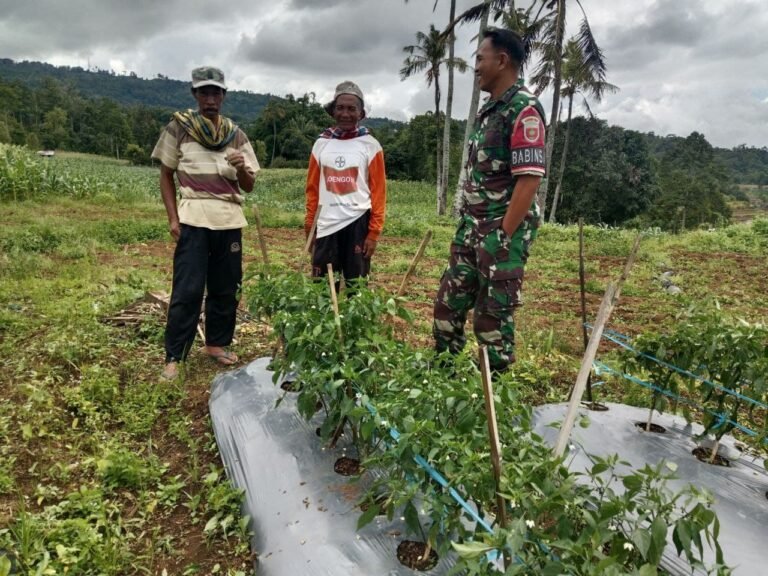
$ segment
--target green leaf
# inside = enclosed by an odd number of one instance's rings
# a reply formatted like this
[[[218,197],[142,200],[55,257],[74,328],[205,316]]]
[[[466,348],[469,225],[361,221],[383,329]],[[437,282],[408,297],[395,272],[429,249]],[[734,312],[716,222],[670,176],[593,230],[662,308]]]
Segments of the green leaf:
[[[11,572],[12,565],[10,560],[7,556],[3,555],[4,556],[0,556],[0,576],[10,576]]]
[[[637,549],[644,558],[647,558],[649,548],[651,544],[651,534],[644,528],[636,528],[631,535],[631,539]]]
[[[211,532],[214,531],[219,521],[218,515],[216,515],[208,520],[203,530],[206,534]]]
[[[358,531],[363,527],[368,524],[379,514],[380,510],[380,505],[377,504],[373,505],[372,503],[358,519],[357,526]]]
[[[685,551],[687,556],[691,549],[691,539],[690,528],[687,520],[679,520],[677,523],[673,532],[673,541],[676,546],[678,554],[682,551]]]
[[[656,566],[652,564],[644,564],[640,569],[637,576],[657,576],[658,572]]]
[[[622,480],[625,487],[630,490],[640,490],[642,487],[642,479],[634,474],[629,476],[625,476]]]
[[[666,546],[667,531],[667,526],[661,517],[656,517],[651,526],[651,544],[649,548],[647,559],[653,564],[657,564],[660,562],[664,549]]]
[[[473,542],[461,543],[451,542],[452,547],[462,558],[469,559],[476,558],[494,549],[493,547],[482,542]]]
[[[403,514],[406,524],[410,531],[414,533],[420,533],[421,529],[421,525],[419,520],[417,508],[413,504],[410,500],[406,506],[405,506]]]
[[[421,389],[414,388],[409,392],[408,397],[410,399],[414,399],[420,396],[423,392]]]
[[[395,316],[397,313],[397,307],[394,299],[391,298],[387,300],[386,305],[387,313],[392,316]]]
[[[372,436],[373,430],[375,429],[376,425],[375,421],[369,419],[362,423],[360,427],[360,435],[363,440],[368,441]]]
[[[477,414],[471,411],[467,411],[459,420],[457,423],[456,428],[462,434],[470,432],[474,426],[477,418]]]

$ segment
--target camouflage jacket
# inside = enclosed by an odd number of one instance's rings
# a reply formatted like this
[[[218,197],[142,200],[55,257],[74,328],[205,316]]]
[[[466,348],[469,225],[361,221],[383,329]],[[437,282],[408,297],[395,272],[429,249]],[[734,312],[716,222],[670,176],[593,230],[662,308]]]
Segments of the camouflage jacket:
[[[521,174],[545,175],[545,113],[537,98],[524,86],[521,78],[497,100],[488,100],[480,110],[475,120],[473,132],[469,140],[469,155],[465,170],[466,177],[463,192],[463,215],[476,223],[503,218],[511,199],[517,178]],[[527,218],[539,218],[539,209],[535,199]]]

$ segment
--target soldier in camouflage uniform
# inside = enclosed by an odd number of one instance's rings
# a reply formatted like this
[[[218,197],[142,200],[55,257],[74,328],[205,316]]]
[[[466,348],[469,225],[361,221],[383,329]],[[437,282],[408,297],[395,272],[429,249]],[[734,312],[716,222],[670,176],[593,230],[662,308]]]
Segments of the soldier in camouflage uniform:
[[[476,117],[466,167],[463,206],[457,231],[451,245],[450,261],[442,277],[434,308],[433,333],[437,351],[461,352],[466,342],[464,327],[469,309],[474,308],[474,331],[479,344],[487,346],[492,370],[501,371],[514,361],[514,310],[520,305],[523,276],[529,248],[537,233],[539,209],[534,196],[545,171],[545,132],[544,111],[535,96],[528,91],[519,75],[524,53],[522,39],[510,30],[488,29],[477,51],[475,72],[481,89],[491,94]]]

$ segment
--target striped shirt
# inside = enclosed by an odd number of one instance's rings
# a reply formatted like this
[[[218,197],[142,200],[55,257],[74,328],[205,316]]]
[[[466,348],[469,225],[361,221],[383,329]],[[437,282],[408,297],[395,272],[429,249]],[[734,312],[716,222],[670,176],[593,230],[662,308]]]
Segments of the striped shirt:
[[[238,128],[235,136],[227,148],[217,151],[207,149],[194,140],[176,120],[172,120],[164,129],[151,155],[168,168],[175,171],[181,197],[178,204],[179,221],[184,224],[216,230],[244,228],[247,224],[242,208],[244,198],[239,189],[236,169],[227,162],[227,154],[234,149],[241,151],[245,157],[246,169],[254,176],[260,168],[252,147],[245,133]]]

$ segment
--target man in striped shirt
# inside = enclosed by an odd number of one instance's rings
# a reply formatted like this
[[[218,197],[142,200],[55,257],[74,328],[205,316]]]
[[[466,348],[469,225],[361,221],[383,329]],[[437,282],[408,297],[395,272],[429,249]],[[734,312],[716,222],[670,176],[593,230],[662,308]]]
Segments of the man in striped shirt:
[[[176,112],[158,140],[152,156],[161,162],[160,189],[168,218],[170,233],[176,243],[173,271],[173,285],[165,335],[165,368],[160,376],[170,380],[178,376],[178,364],[186,359],[194,340],[205,290],[205,354],[223,365],[233,365],[239,358],[227,348],[233,340],[240,287],[242,279],[242,228],[247,224],[242,208],[244,200],[241,190],[251,192],[259,165],[247,136],[230,119],[219,114],[227,91],[223,71],[212,67],[200,67],[192,71],[192,93],[197,103],[198,111]],[[177,203],[177,182],[180,196]]]

